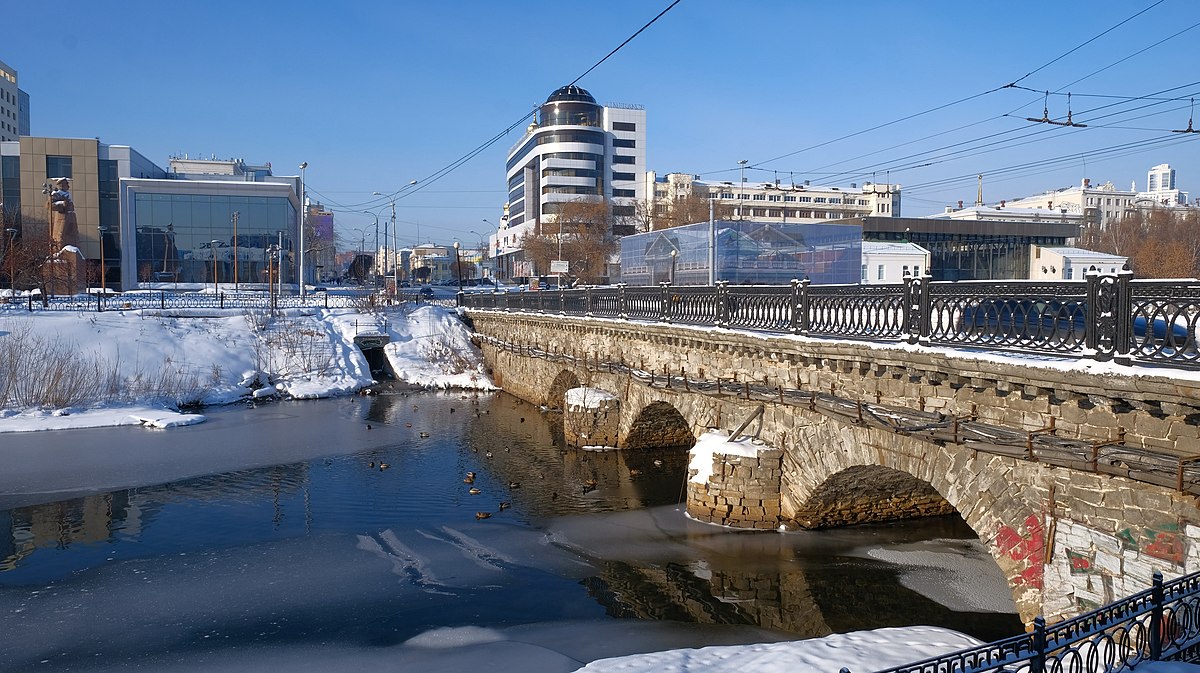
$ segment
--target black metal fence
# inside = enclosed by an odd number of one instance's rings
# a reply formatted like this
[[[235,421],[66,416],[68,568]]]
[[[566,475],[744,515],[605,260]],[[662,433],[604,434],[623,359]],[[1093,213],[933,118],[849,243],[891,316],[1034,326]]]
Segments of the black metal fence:
[[[218,309],[277,310],[301,308],[347,308],[372,309],[407,303],[428,303],[454,305],[456,301],[432,299],[417,292],[388,295],[369,293],[344,294],[312,293],[302,297],[295,295],[271,296],[265,293],[201,293],[153,291],[108,295],[67,295],[42,298],[36,295],[29,295],[5,302],[0,298],[0,315],[18,312],[61,311],[112,311],[158,309]]]
[[[1130,669],[1142,662],[1163,660],[1195,662],[1200,654],[1200,573],[1191,574],[1164,584],[1162,574],[1155,572],[1151,588],[1078,617],[1048,626],[1040,616],[1029,633],[885,670],[878,673],[978,673],[1001,670],[1016,673],[1105,673]]]
[[[788,286],[737,286],[722,282],[714,286],[613,286],[539,291],[462,294],[461,304],[469,308],[534,312],[705,325],[812,336],[912,343],[973,349],[1004,350],[1131,363],[1136,362],[1200,369],[1197,330],[1200,314],[1200,281],[1193,279],[1162,281],[1134,280],[1128,271],[1113,275],[1089,274],[1085,280],[1052,282],[1022,281],[933,282],[926,276],[891,285],[811,285],[808,280],[795,280]]]

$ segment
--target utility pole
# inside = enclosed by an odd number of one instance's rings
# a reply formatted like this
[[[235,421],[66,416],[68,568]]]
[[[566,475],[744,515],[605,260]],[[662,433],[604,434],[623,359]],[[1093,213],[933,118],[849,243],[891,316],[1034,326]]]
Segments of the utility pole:
[[[398,254],[398,243],[396,227],[395,200],[391,200],[391,220],[393,240],[393,255]],[[399,294],[399,265],[398,260],[392,259],[393,271],[393,279],[394,285],[393,292]]]

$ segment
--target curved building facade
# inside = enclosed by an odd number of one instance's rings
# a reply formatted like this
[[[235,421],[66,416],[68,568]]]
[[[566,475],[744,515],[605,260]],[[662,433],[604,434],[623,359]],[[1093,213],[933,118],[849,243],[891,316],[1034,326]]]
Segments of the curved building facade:
[[[564,203],[581,200],[611,203],[615,221],[634,216],[636,201],[645,197],[645,111],[640,105],[600,105],[587,90],[570,84],[554,91],[539,108],[535,122],[530,124],[522,138],[508,152],[506,166],[507,196],[506,215],[492,241],[492,256],[497,259],[499,275],[503,278],[544,273],[544,270],[521,270],[516,266],[520,259],[520,242],[526,233],[535,232],[541,223],[552,222]]]

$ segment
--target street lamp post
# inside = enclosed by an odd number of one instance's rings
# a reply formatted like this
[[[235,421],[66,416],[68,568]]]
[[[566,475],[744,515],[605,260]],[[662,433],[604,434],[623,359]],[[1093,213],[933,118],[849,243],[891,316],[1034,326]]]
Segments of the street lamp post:
[[[219,241],[213,239],[210,243],[210,247],[212,251],[213,274],[214,282],[214,293],[219,295],[219,279],[217,261],[217,248]]]
[[[300,196],[301,208],[300,228],[299,235],[298,266],[298,277],[299,295],[302,299],[305,295],[304,279],[305,231],[307,216],[307,209],[305,189],[305,179],[307,162],[302,162],[299,166],[302,172],[301,181],[301,192]]]
[[[97,226],[99,245],[99,266],[101,290],[102,295],[107,295],[106,286],[106,272],[105,261],[104,238],[107,228],[103,226]]]
[[[673,286],[675,282],[676,266],[678,251],[673,248],[670,252],[671,260],[671,265],[670,282]]]
[[[454,241],[455,259],[455,267],[457,272],[458,290],[459,294],[461,294],[463,290],[462,279],[462,273],[461,262],[459,253],[460,247],[459,241]]]
[[[8,234],[8,245],[7,250],[10,266],[9,270],[10,278],[10,298],[15,298],[15,255],[13,251],[15,244],[15,237],[17,233],[17,228],[8,228],[4,231]]]
[[[374,217],[374,244],[373,265],[376,277],[380,274],[380,266],[378,262],[379,244],[379,218],[378,214],[371,211],[364,210],[363,213],[370,214]],[[386,242],[386,232],[385,234],[385,244]],[[365,243],[365,234],[364,236],[364,245]]]
[[[741,220],[745,219],[744,214],[745,182],[744,171],[748,161],[744,159],[738,161],[740,176],[738,196],[738,219]]]

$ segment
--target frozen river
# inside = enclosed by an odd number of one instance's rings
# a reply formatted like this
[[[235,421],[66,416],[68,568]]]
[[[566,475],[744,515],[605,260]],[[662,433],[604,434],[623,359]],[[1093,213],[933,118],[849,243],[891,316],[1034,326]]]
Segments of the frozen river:
[[[947,626],[988,640],[1022,630],[1000,571],[963,523],[955,518],[819,532],[737,532],[688,521],[678,505],[686,467],[685,452],[587,452],[562,449],[551,417],[507,395],[396,394],[210,410],[207,423],[166,431],[126,428],[0,435],[0,671],[212,670],[303,671],[413,670],[568,671],[597,658],[670,648],[794,639],[859,629],[916,624]]]

